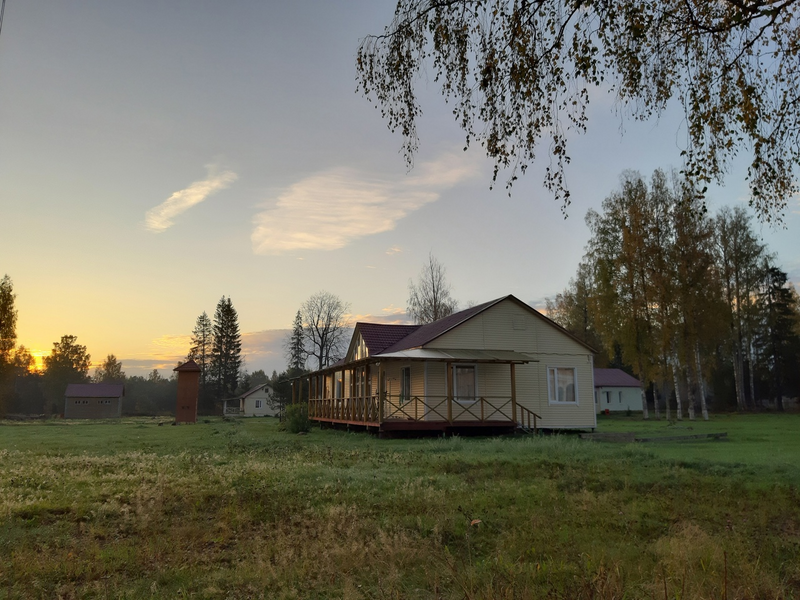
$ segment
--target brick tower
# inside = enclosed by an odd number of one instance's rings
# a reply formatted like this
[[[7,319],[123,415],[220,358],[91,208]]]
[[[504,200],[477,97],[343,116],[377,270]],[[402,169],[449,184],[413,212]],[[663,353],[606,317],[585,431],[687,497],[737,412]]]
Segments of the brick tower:
[[[176,412],[176,423],[196,423],[197,419],[197,414],[199,390],[199,384],[201,369],[194,361],[190,359],[173,370],[178,373],[177,397]]]

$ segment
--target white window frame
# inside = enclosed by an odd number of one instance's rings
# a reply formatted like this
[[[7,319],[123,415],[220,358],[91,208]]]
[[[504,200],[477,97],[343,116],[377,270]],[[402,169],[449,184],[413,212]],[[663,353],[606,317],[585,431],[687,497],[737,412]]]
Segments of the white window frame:
[[[469,364],[457,363],[452,365],[453,371],[453,388],[452,392],[453,400],[460,405],[465,406],[471,406],[477,403],[480,396],[479,392],[478,375],[478,371],[477,364]],[[468,367],[473,369],[475,387],[473,400],[460,400],[456,392],[458,388],[457,373],[457,368],[463,368]]]
[[[403,405],[411,401],[412,395],[411,391],[412,387],[412,382],[411,367],[410,365],[400,366],[399,404]],[[405,376],[407,372],[408,377],[407,384],[408,382],[407,390],[405,384],[406,383]]]
[[[262,402],[264,402],[260,399],[256,399],[255,402],[255,409],[261,409],[263,405]]]
[[[575,406],[579,406],[578,369],[576,366],[547,366],[547,380],[548,400],[550,405]],[[553,397],[553,392],[558,388],[555,384],[558,380],[558,370],[572,370],[575,402],[567,401],[561,401]]]

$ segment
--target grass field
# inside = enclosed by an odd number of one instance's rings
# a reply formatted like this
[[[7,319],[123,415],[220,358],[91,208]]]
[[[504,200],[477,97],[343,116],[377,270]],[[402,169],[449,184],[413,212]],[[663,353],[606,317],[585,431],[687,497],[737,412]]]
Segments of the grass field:
[[[274,419],[210,420],[191,426],[158,426],[158,419],[125,419],[113,422],[0,423],[0,598],[726,598],[800,598],[800,416],[736,415],[671,425],[625,417],[600,418],[599,431],[629,431],[668,435],[728,431],[728,441],[682,443],[612,444],[582,441],[575,436],[382,440],[367,435],[324,430],[301,436],[280,432]]]

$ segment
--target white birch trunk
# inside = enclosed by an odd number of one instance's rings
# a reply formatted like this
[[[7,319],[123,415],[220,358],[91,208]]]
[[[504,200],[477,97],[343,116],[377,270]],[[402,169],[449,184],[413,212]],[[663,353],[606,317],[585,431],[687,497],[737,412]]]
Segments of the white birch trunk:
[[[700,397],[700,401],[702,416],[705,421],[709,420],[706,398],[705,386],[702,371],[700,358],[699,345],[696,345],[695,351],[696,364]]]
[[[687,392],[687,411],[689,420],[695,420],[695,412],[696,396],[695,379],[692,367],[689,363],[686,368]]]
[[[652,384],[653,395],[654,403],[654,411],[656,420],[661,420],[661,415],[659,403],[658,387],[654,384]]]
[[[678,364],[677,357],[673,357],[673,363],[672,368],[674,388],[676,400],[676,417],[678,421],[682,421],[683,417],[682,412],[682,407],[680,389],[678,373]]]
[[[741,359],[741,354],[735,348],[732,355],[734,370],[734,374],[737,403],[737,407],[740,412],[746,409],[744,398],[743,379],[743,367]]]
[[[642,406],[643,413],[643,417],[644,419],[648,419],[649,417],[648,410],[646,393],[644,387],[642,387],[640,391],[641,391]]]
[[[754,365],[752,349],[752,344],[748,343],[748,351],[749,381],[749,385],[750,389],[752,406],[755,409],[759,409],[764,407],[758,404],[756,400],[755,392],[754,379],[753,373]]]

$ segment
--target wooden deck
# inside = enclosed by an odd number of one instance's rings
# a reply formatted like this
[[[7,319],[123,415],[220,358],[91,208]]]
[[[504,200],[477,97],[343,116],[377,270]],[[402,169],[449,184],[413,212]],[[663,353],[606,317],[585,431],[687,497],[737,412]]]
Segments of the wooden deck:
[[[516,403],[515,399],[506,397],[498,398],[481,397],[466,401],[448,397],[415,397],[405,398],[385,395],[382,399],[374,395],[369,397],[309,399],[309,418],[322,424],[354,426],[385,432],[481,432],[489,433],[512,432],[518,429],[537,431],[539,416],[528,409]]]

